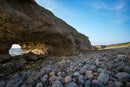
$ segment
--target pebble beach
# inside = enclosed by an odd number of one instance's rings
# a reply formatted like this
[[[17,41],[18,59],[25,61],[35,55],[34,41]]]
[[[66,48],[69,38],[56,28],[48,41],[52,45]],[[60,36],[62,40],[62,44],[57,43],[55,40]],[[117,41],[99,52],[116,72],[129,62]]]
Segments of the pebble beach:
[[[40,59],[36,61],[32,61],[31,65],[26,66],[26,67],[24,70],[16,72],[10,75],[0,79],[0,87],[130,87],[130,63],[129,46],[127,51],[125,48],[125,50],[113,49],[115,50],[110,49],[106,50],[94,51],[88,53],[84,53],[77,56],[56,56],[48,57],[44,59]]]

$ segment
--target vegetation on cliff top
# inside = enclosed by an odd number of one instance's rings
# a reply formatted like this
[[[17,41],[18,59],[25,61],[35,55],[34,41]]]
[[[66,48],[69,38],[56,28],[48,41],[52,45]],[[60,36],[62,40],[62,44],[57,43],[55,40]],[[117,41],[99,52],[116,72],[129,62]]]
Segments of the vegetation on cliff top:
[[[106,48],[110,48],[121,47],[126,46],[130,46],[130,42],[128,42],[124,43],[115,44],[107,45],[102,45]]]

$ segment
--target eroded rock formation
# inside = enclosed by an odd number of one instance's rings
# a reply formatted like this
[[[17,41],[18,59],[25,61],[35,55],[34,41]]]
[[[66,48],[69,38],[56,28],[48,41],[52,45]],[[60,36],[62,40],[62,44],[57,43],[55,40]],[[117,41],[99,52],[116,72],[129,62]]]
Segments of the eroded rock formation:
[[[70,26],[66,23],[60,19],[56,17],[49,11],[44,8],[39,6],[34,0],[0,0],[0,54],[6,54],[10,48],[12,44],[20,44],[23,50],[27,52],[31,51],[32,52],[39,54],[43,54],[45,53],[51,55],[73,55],[78,54],[83,51],[85,51],[91,48],[91,45],[87,37],[77,32],[74,28]]]

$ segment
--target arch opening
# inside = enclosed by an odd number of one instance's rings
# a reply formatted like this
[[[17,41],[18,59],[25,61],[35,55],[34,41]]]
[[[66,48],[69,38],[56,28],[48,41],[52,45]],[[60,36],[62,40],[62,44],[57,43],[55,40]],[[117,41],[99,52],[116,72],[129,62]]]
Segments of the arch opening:
[[[9,54],[12,56],[23,55],[24,52],[23,51],[21,48],[22,47],[18,44],[13,44],[9,50]]]

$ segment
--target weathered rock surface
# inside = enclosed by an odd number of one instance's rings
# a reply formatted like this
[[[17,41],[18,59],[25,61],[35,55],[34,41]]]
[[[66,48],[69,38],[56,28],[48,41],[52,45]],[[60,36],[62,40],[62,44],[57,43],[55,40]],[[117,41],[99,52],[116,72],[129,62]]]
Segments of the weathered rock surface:
[[[70,26],[66,23],[60,19],[54,16],[51,12],[40,6],[33,0],[0,0],[0,54],[7,54],[12,44],[20,44],[24,52],[32,52],[38,54],[60,55],[73,55],[78,54],[83,51],[85,51],[91,48],[91,45],[87,37],[77,32],[74,28]]]

